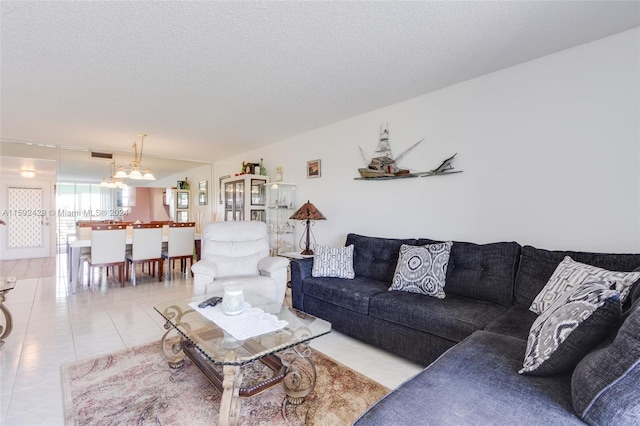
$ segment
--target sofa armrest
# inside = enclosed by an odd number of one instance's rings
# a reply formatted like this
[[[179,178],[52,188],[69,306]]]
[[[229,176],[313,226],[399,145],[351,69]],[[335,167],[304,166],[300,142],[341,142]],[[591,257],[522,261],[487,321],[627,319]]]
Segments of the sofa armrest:
[[[303,301],[303,285],[302,281],[306,278],[312,276],[313,258],[307,258],[303,259],[295,259],[290,262],[291,276],[291,283],[292,303],[293,307],[304,312]]]
[[[194,295],[202,295],[206,294],[206,285],[207,285],[214,281],[217,274],[217,266],[213,262],[203,259],[202,259],[191,266],[191,270],[194,275]]]

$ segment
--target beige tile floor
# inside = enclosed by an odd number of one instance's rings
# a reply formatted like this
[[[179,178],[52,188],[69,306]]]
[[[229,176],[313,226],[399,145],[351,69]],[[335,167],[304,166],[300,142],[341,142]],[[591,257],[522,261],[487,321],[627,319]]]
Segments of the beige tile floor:
[[[98,278],[93,287],[79,286],[75,295],[70,292],[67,283],[65,254],[56,257],[15,261],[0,261],[0,276],[18,276],[16,288],[8,293],[5,304],[12,313],[14,323],[12,332],[0,350],[0,425],[63,425],[64,420],[60,373],[62,365],[143,344],[158,341],[164,331],[162,318],[152,309],[154,305],[167,299],[191,297],[193,292],[192,279],[178,274],[161,282],[139,276],[136,287],[127,284],[123,289],[114,281]],[[335,332],[312,341],[311,346],[388,387],[393,388],[420,371],[422,367]]]

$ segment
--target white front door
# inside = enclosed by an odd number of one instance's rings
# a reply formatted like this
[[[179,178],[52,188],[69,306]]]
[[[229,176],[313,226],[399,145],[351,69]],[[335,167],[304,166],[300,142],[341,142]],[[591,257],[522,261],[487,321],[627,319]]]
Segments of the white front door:
[[[22,180],[3,180],[1,187],[0,208],[0,219],[5,223],[0,225],[0,259],[4,260],[11,259],[20,259],[52,256],[52,226],[55,226],[55,212],[51,205],[52,183],[47,180],[20,179]]]

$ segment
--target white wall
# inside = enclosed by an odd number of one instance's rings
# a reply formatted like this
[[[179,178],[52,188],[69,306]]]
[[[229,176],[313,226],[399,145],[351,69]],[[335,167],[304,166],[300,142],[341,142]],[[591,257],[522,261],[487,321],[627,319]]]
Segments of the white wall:
[[[543,248],[622,252],[640,252],[640,41],[639,28],[477,78],[403,102],[332,124],[215,164],[216,183],[218,176],[238,172],[242,161],[257,161],[262,157],[272,177],[278,164],[284,168],[284,180],[298,183],[298,206],[309,198],[328,218],[313,228],[319,244],[341,245],[347,233],[394,237],[424,237],[479,242],[510,240]],[[458,153],[453,165],[464,173],[446,176],[385,181],[354,181],[363,162],[357,146],[371,154],[376,147],[380,123],[389,123],[391,144],[396,155],[421,138],[427,139],[401,162],[401,166],[419,170],[433,169],[452,153]],[[322,160],[322,178],[306,179],[306,160]]]

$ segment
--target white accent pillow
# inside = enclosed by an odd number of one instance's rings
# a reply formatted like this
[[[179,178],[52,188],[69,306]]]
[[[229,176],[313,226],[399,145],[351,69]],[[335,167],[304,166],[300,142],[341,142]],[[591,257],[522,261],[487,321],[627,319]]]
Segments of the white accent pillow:
[[[559,264],[547,283],[536,297],[530,306],[530,310],[539,315],[549,308],[552,304],[566,293],[586,282],[595,281],[607,281],[612,283],[614,289],[619,291],[621,303],[624,303],[631,289],[631,285],[640,279],[640,272],[616,272],[574,261],[570,256],[566,256],[563,261]]]
[[[401,245],[398,261],[391,286],[388,291],[397,290],[428,295],[441,299],[445,298],[444,288],[450,252],[453,243],[451,241],[440,243],[427,245],[423,246]]]
[[[344,247],[338,247],[316,246],[314,253],[312,272],[312,277],[334,277],[352,279],[356,276],[353,267],[353,260],[354,244]]]

